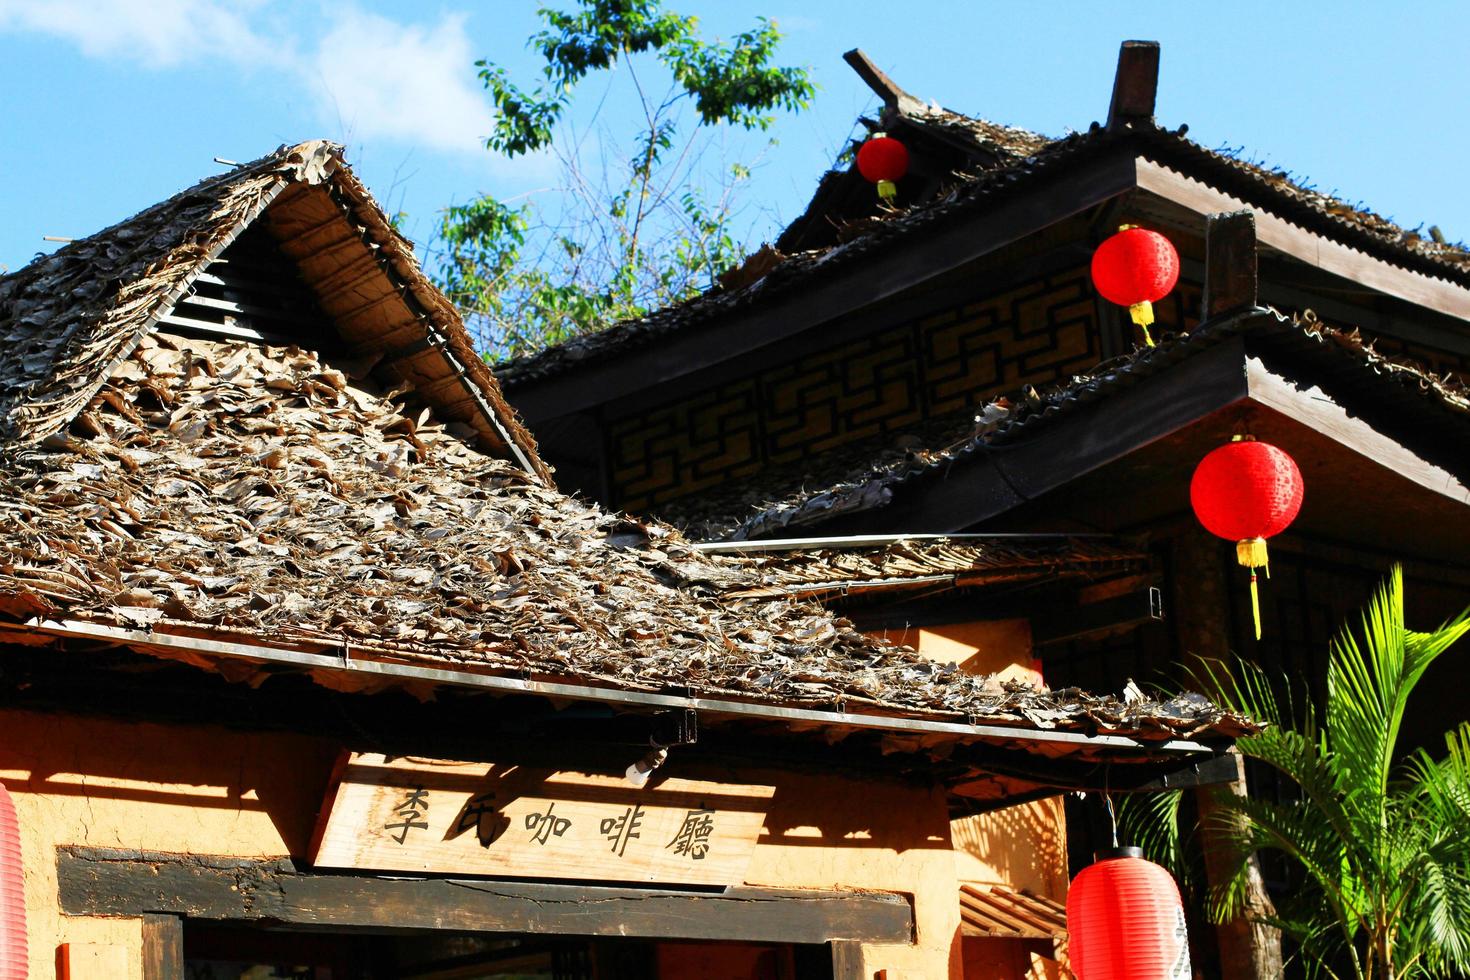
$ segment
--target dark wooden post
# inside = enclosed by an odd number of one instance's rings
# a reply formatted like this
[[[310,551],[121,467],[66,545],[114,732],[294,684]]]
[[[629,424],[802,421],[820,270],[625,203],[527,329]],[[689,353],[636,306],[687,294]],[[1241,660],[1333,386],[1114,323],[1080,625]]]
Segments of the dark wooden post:
[[[1202,322],[1258,307],[1257,241],[1254,214],[1248,210],[1207,216],[1206,225],[1206,272],[1203,293]]]
[[[1191,525],[1180,530],[1173,540],[1175,624],[1187,667],[1202,676],[1202,669],[1209,661],[1228,662],[1230,658],[1229,637],[1230,606],[1223,543],[1197,526]],[[1275,913],[1256,860],[1252,859],[1247,894],[1247,915],[1217,926],[1215,934],[1223,976],[1245,980],[1275,980],[1283,975],[1280,931],[1250,920]],[[1208,883],[1215,884],[1224,873],[1220,859],[1223,851],[1209,825],[1214,808],[1210,798],[1212,792],[1246,793],[1243,760],[1236,754],[1236,779],[1225,787],[1215,787],[1195,792]]]
[[[1281,932],[1259,920],[1276,915],[1276,908],[1267,893],[1258,860],[1252,855],[1248,865],[1244,914],[1215,927],[1220,956],[1222,976],[1274,980],[1283,975]],[[1209,827],[1217,811],[1212,792],[1227,792],[1239,796],[1247,795],[1244,758],[1237,753],[1231,753],[1238,767],[1235,780],[1223,787],[1217,787],[1196,793],[1207,878],[1212,885],[1228,872],[1222,865],[1223,848],[1214,844],[1216,835]]]
[[[901,114],[908,114],[924,109],[924,103],[903,89],[894,82],[860,49],[855,48],[845,53],[843,58],[872,90],[883,100],[887,110]]]
[[[144,980],[184,980],[185,972],[182,927],[182,918],[176,915],[160,914],[144,914],[142,926],[143,952],[143,968],[142,973]]]
[[[1116,129],[1133,122],[1152,124],[1154,117],[1160,59],[1160,48],[1157,41],[1128,40],[1121,45],[1107,122],[1107,129]]]
[[[862,944],[855,941],[835,941],[830,944],[832,959],[832,980],[865,980]]]

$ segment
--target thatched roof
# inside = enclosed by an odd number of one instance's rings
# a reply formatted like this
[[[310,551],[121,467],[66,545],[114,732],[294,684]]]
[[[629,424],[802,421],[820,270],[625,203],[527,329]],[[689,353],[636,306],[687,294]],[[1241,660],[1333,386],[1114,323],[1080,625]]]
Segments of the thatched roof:
[[[35,442],[62,431],[139,343],[190,289],[201,272],[257,220],[292,258],[353,356],[378,360],[378,374],[385,383],[410,382],[428,406],[474,429],[485,446],[550,480],[531,438],[502,397],[453,307],[423,275],[412,250],[343,161],[340,147],[320,140],[291,146],[197,184],[131,218],[68,245],[0,279],[0,433],[14,442]]]
[[[1072,708],[1061,708],[1053,695],[1003,689],[862,635],[814,604],[786,599],[743,604],[726,599],[745,573],[701,555],[668,526],[630,522],[547,488],[510,463],[479,451],[429,415],[406,415],[390,393],[324,364],[310,351],[147,335],[105,383],[67,436],[44,445],[11,443],[0,455],[0,610],[14,622],[57,618],[298,649],[350,648],[352,657],[525,676],[564,677],[620,689],[693,691],[789,705],[868,705],[898,712],[941,713],[1002,722],[1125,731],[1157,737],[1191,731],[1235,735],[1242,725],[1204,705],[1151,719],[1145,707],[1066,693]]]
[[[737,270],[722,279],[722,285],[696,297],[500,365],[495,372],[508,392],[597,363],[608,357],[648,346],[671,334],[713,328],[732,313],[773,303],[877,256],[902,247],[917,236],[932,235],[953,223],[1039,190],[1050,180],[1119,151],[1133,152],[1217,188],[1259,208],[1396,265],[1470,287],[1470,249],[1419,235],[1378,215],[1292,181],[1288,175],[1204,147],[1186,137],[1187,126],[1174,130],[1138,122],[1114,130],[1097,126],[1056,139],[930,106],[909,110],[896,119],[899,125],[962,148],[964,165],[934,198],[888,213],[851,219],[831,213],[861,183],[865,200],[872,202],[871,190],[852,169],[827,173],[806,212],[782,233],[774,248],[763,249],[750,275]],[[821,246],[805,247],[809,228],[823,229]]]
[[[730,595],[762,584],[754,570],[701,554],[671,527],[604,512],[555,490],[445,301],[419,272],[408,249],[327,143],[289,148],[196,188],[0,281],[0,315],[11,344],[0,356],[6,424],[0,438],[0,636],[26,644],[98,636],[258,683],[284,652],[332,659],[333,669],[311,671],[320,682],[353,691],[394,684],[392,664],[524,684],[575,683],[579,690],[680,693],[736,703],[849,711],[858,706],[892,717],[1161,740],[1183,735],[1224,741],[1253,728],[1193,695],[1167,702],[1009,688],[867,637],[810,601],[785,598],[737,601]],[[329,355],[301,346],[167,332],[175,300],[253,220],[263,224],[300,272],[343,345]]]
[[[1148,569],[1148,553],[1101,535],[918,535],[871,542],[861,538],[759,542],[752,546],[736,544],[703,545],[700,550],[711,559],[740,573],[732,576],[725,594],[737,598],[808,596],[832,599],[881,593],[1048,583],[1067,579],[1099,578]]]

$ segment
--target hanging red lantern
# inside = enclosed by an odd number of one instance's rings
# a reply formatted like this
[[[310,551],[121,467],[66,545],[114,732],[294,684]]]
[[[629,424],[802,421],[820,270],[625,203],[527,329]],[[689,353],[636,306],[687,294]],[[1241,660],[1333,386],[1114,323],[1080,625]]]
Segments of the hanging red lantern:
[[[1287,453],[1277,447],[1248,436],[1237,436],[1235,440],[1210,452],[1199,462],[1190,484],[1191,504],[1198,519],[1210,533],[1237,543],[1237,561],[1251,570],[1251,597],[1256,639],[1260,640],[1261,632],[1256,568],[1265,568],[1269,579],[1269,563],[1266,539],[1282,532],[1296,517],[1303,501],[1304,484],[1297,464]]]
[[[27,938],[20,843],[20,828],[12,800],[4,785],[0,783],[0,980],[26,980],[28,969]]]
[[[1154,322],[1152,303],[1166,296],[1176,285],[1180,269],[1179,256],[1171,242],[1159,233],[1130,225],[1123,225],[1118,232],[1100,244],[1093,254],[1091,274],[1098,292],[1111,303],[1128,307],[1132,321],[1141,327],[1147,344],[1154,346],[1148,327]]]
[[[1123,847],[1097,853],[1095,863],[1082,870],[1071,884],[1066,903],[1069,965],[1079,980],[1189,980],[1191,973],[1185,918],[1177,884],[1166,869],[1143,858],[1139,847]]]
[[[857,165],[862,177],[877,185],[878,194],[883,201],[890,202],[896,197],[896,182],[908,172],[909,154],[903,143],[882,133],[875,133],[859,147],[857,154]]]

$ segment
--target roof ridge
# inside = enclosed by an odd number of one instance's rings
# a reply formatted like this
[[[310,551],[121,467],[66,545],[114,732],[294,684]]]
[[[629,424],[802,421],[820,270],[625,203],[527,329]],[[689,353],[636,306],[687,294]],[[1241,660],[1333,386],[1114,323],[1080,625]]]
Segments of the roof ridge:
[[[0,327],[12,328],[8,340],[22,348],[21,382],[7,379],[0,397],[0,422],[9,437],[39,442],[63,429],[139,342],[207,266],[294,179],[317,182],[325,178],[336,145],[321,140],[285,145],[255,161],[200,181],[118,223],[73,242],[0,279]],[[68,386],[40,398],[58,365],[71,368]],[[98,265],[111,263],[105,282],[98,282]],[[74,301],[71,307],[54,303],[58,295]]]
[[[650,343],[667,332],[719,315],[720,310],[762,300],[818,266],[827,270],[850,255],[953,219],[1005,187],[1014,185],[1079,153],[1099,153],[1131,141],[1146,155],[1157,155],[1176,165],[1205,164],[1232,194],[1330,237],[1341,238],[1381,260],[1470,287],[1470,248],[1429,240],[1373,212],[1354,207],[1343,200],[1292,181],[1285,170],[1274,171],[1209,148],[1187,137],[1188,125],[1170,128],[1151,122],[1131,121],[1111,129],[1095,122],[1088,128],[1053,138],[943,109],[927,109],[901,117],[915,124],[960,128],[977,123],[1040,140],[1023,157],[1017,149],[996,145],[1007,161],[967,175],[936,199],[875,218],[862,234],[820,250],[789,254],[763,277],[737,290],[712,289],[697,296],[501,363],[495,373],[508,388],[560,373],[614,345]]]
[[[484,419],[486,437],[495,445],[503,444],[519,465],[551,485],[551,474],[465,333],[460,315],[425,276],[406,241],[345,162],[341,145],[322,139],[284,145],[257,160],[207,178],[125,220],[37,260],[0,281],[0,334],[10,343],[0,350],[0,437],[19,442],[35,443],[62,432],[98,391],[110,374],[188,291],[202,271],[276,201],[294,207],[302,188],[328,186],[346,220],[379,257],[378,265],[404,298],[437,354],[463,380],[472,416]]]
[[[282,144],[275,150],[249,162],[231,165],[226,171],[203,178],[121,220],[80,238],[73,239],[52,252],[37,255],[25,265],[0,275],[0,290],[9,281],[30,273],[35,267],[52,259],[62,257],[98,240],[113,237],[116,231],[134,224],[146,216],[166,209],[183,197],[238,180],[249,174],[259,172],[268,165],[291,158],[296,151],[312,148],[308,156],[315,160],[320,157],[321,148],[328,148],[339,156],[343,150],[342,145],[323,139],[315,139],[292,144]]]

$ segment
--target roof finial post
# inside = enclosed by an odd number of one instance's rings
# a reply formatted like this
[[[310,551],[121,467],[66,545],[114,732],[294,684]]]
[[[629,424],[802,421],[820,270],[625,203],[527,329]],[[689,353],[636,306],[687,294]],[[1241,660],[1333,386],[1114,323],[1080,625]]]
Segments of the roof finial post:
[[[1134,122],[1152,124],[1155,108],[1160,58],[1160,47],[1157,41],[1127,40],[1121,44],[1107,122],[1107,129],[1117,129]]]
[[[1206,321],[1257,307],[1258,295],[1257,241],[1254,212],[1247,210],[1209,215],[1206,220],[1206,268],[1203,295],[1202,320]]]
[[[885,110],[903,115],[909,115],[924,109],[924,103],[893,82],[859,47],[844,53],[843,58],[872,90],[876,94],[884,101]]]

